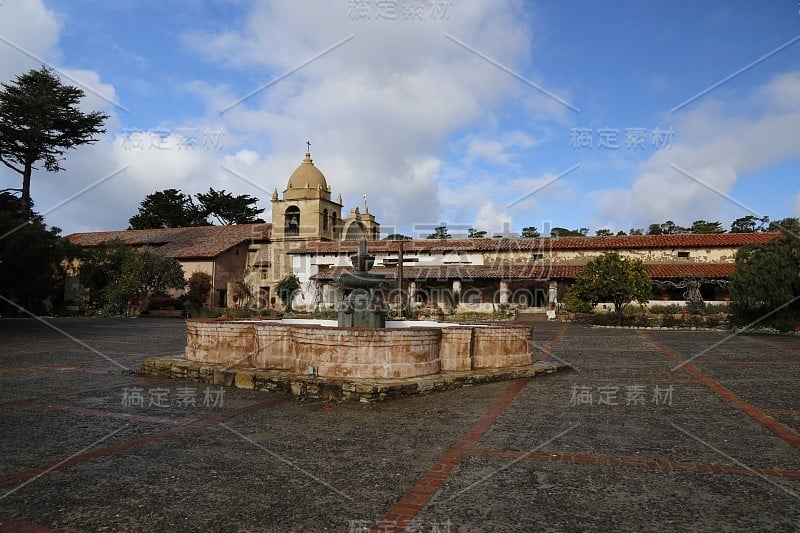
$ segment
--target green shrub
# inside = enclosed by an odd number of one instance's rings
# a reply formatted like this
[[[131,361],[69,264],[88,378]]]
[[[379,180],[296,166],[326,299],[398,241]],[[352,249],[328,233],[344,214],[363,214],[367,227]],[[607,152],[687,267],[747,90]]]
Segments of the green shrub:
[[[319,309],[311,313],[311,318],[318,319],[338,319],[338,312],[334,309]]]
[[[158,310],[168,310],[183,309],[183,302],[178,298],[166,296],[150,296],[148,299],[147,309]]]
[[[200,308],[193,311],[192,316],[196,318],[219,318],[223,316],[223,308]]]
[[[212,287],[212,280],[209,274],[202,272],[194,272],[187,281],[188,290],[184,297],[185,300],[190,303],[192,308],[201,308],[205,303]]]
[[[690,302],[686,302],[686,310],[690,313],[694,315],[700,315],[705,314],[707,310],[707,306],[705,302],[701,300],[702,301]]]
[[[686,310],[684,305],[671,304],[669,305],[658,305],[649,307],[651,313],[656,314],[662,315],[671,314],[676,314],[680,312]]]
[[[681,326],[683,322],[682,323],[682,318],[676,318],[676,314],[664,314],[661,323],[661,327],[674,327]]]
[[[797,274],[800,269],[800,241],[794,233],[786,231],[784,236],[764,244],[743,246],[736,253],[736,268],[730,279],[729,288],[732,299],[733,320],[736,325],[746,325],[757,320],[759,326],[775,328],[784,331],[793,330],[800,320],[800,279]]]
[[[573,290],[568,289],[562,300],[565,310],[566,310],[572,313],[592,313],[593,308],[590,302],[580,299]]]
[[[605,312],[603,313],[594,313],[590,319],[590,323],[594,325],[607,326],[613,326],[618,324],[618,319],[616,315],[617,314]]]

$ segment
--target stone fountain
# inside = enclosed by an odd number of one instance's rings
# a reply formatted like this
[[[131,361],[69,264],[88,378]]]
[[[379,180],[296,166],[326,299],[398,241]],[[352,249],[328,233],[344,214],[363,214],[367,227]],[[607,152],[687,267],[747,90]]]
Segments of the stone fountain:
[[[337,284],[349,291],[338,313],[338,327],[353,327],[386,328],[386,315],[385,306],[379,296],[375,293],[375,289],[387,281],[385,276],[368,272],[374,264],[375,257],[368,254],[366,239],[360,238],[358,252],[350,257],[354,271],[341,274]]]

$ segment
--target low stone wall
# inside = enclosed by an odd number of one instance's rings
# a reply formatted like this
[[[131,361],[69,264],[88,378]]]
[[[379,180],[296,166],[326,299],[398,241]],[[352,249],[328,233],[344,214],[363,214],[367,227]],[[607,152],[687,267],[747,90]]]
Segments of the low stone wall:
[[[430,375],[445,372],[526,366],[532,364],[532,325],[443,325],[439,327],[393,327],[384,329],[331,327],[313,324],[286,323],[280,320],[227,320],[187,319],[187,336],[186,359],[194,362],[224,364],[231,367],[289,371],[300,374],[315,373],[322,377],[366,378],[406,378]]]
[[[524,379],[568,369],[569,365],[539,362],[523,367],[445,373],[404,379],[354,379],[311,376],[276,370],[232,369],[220,365],[199,363],[176,358],[148,358],[142,363],[140,371],[144,375],[184,380],[188,379],[219,386],[233,386],[244,389],[281,392],[299,397],[328,400],[372,402],[394,399],[504,380]]]

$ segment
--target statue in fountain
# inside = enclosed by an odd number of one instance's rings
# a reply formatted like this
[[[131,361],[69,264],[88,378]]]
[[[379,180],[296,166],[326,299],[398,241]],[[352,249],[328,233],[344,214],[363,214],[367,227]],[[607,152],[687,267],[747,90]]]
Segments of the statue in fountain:
[[[353,327],[384,328],[386,324],[386,314],[384,302],[374,290],[387,280],[384,275],[369,273],[374,263],[375,257],[367,253],[367,241],[361,237],[358,252],[350,257],[354,270],[340,275],[338,279],[338,285],[350,291],[342,304],[338,314],[338,327]]]

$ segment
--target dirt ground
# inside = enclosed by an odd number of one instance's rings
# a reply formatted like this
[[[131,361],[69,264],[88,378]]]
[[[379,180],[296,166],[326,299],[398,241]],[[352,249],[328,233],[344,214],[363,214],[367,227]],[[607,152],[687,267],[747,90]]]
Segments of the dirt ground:
[[[373,404],[303,401],[277,394],[216,387],[188,381],[166,381],[140,377],[135,371],[146,356],[181,354],[185,341],[184,322],[172,319],[37,319],[0,319],[0,531],[551,531],[742,531],[799,531],[800,519],[800,339],[796,336],[733,335],[728,332],[600,329],[579,325],[536,323],[536,358],[568,362],[575,370],[526,380],[504,382]]]

